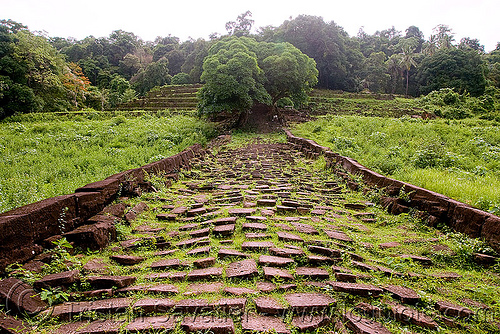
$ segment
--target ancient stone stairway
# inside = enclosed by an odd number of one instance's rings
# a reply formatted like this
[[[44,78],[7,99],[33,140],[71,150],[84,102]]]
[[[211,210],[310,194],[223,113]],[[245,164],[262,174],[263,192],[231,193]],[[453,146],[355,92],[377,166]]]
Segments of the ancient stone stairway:
[[[15,278],[0,280],[0,295],[9,298],[10,313],[33,314],[30,324],[9,316],[0,319],[3,327],[17,327],[20,332],[77,333],[157,333],[179,330],[186,332],[237,333],[249,331],[287,333],[319,330],[334,333],[382,333],[439,330],[467,333],[468,327],[481,323],[472,316],[482,307],[480,302],[471,300],[458,302],[444,292],[440,298],[424,296],[422,283],[449,290],[466,277],[456,272],[443,272],[426,250],[442,247],[438,231],[423,232],[409,221],[390,231],[396,235],[377,233],[377,229],[390,221],[389,215],[357,192],[346,186],[347,175],[340,170],[325,170],[321,163],[307,158],[291,144],[256,142],[240,148],[216,147],[202,158],[192,160],[191,169],[176,175],[159,176],[151,180],[157,191],[135,198],[121,198],[99,215],[118,224],[122,239],[94,254],[84,250],[100,240],[96,234],[67,234],[66,239],[85,249],[76,251],[72,263],[65,263],[67,270],[60,270],[35,281],[32,287]],[[69,289],[69,300],[49,305],[35,293],[45,290]],[[388,256],[411,262],[415,272],[403,271],[388,267],[384,261]],[[491,277],[491,289],[500,281]],[[114,239],[116,231],[109,231]]]
[[[197,108],[198,100],[197,93],[201,85],[181,85],[177,86],[165,86],[147,93],[145,97],[133,100],[125,103],[119,104],[116,109],[121,110],[193,110]]]

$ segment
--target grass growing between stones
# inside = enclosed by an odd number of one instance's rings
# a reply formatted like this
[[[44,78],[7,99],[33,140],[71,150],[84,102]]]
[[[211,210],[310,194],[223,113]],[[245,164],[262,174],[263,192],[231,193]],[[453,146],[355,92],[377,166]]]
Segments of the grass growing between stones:
[[[79,115],[66,115],[40,114],[16,116],[0,121],[0,208],[0,212],[51,197],[72,193],[77,188],[89,183],[100,180],[119,172],[147,164],[175,154],[196,143],[206,143],[215,133],[212,125],[190,116],[171,116],[159,114],[145,114],[139,117],[125,117],[126,113],[120,115],[97,113]]]
[[[420,186],[493,213],[500,213],[500,130],[497,123],[478,119],[454,120],[425,120],[402,117],[398,119],[390,118],[347,116],[337,116],[329,114],[311,122],[295,125],[293,131],[295,135],[311,139],[339,154],[353,158],[369,168],[393,178]]]
[[[123,224],[119,229],[119,240],[100,252],[80,250],[64,259],[74,262],[73,268],[81,269],[84,274],[82,283],[71,286],[67,293],[89,290],[85,277],[97,274],[85,271],[83,266],[92,260],[100,259],[107,264],[106,273],[116,275],[131,275],[137,278],[136,284],[172,284],[179,292],[168,296],[143,292],[134,292],[127,295],[134,301],[146,298],[169,298],[177,302],[186,299],[206,300],[213,303],[221,298],[247,297],[246,313],[258,313],[254,299],[263,296],[274,298],[280,305],[287,306],[286,296],[290,293],[322,293],[336,299],[336,304],[327,314],[338,320],[345,311],[361,315],[355,308],[361,301],[379,307],[382,312],[381,318],[369,314],[363,317],[382,323],[393,333],[433,333],[438,332],[413,324],[407,324],[395,319],[390,310],[392,303],[399,303],[386,291],[380,297],[364,296],[334,291],[328,282],[337,280],[334,272],[340,268],[343,272],[355,274],[357,283],[382,287],[389,285],[412,288],[421,298],[415,308],[419,312],[435,318],[439,325],[438,333],[493,333],[500,318],[500,271],[498,266],[484,268],[474,263],[472,253],[487,249],[480,242],[446,230],[439,231],[425,225],[411,213],[394,216],[388,214],[376,204],[376,196],[367,197],[361,192],[351,191],[333,171],[327,170],[323,159],[309,160],[294,151],[288,151],[293,157],[293,162],[283,163],[287,156],[278,156],[268,162],[262,159],[276,147],[266,146],[282,136],[244,135],[235,134],[230,147],[219,148],[216,156],[208,155],[191,170],[180,172],[178,181],[167,187],[160,177],[153,179],[157,193],[148,193],[138,198],[119,199],[130,208],[143,201],[149,208],[128,226]],[[293,257],[295,262],[281,268],[289,271],[295,278],[291,281],[264,278],[262,265],[258,265],[258,276],[230,279],[225,276],[194,281],[168,279],[156,281],[147,278],[149,274],[159,273],[190,272],[194,270],[193,261],[210,256],[217,259],[213,267],[221,267],[225,270],[232,263],[243,259],[237,258],[218,258],[220,248],[227,248],[246,253],[257,262],[261,255],[272,255],[268,250],[251,251],[242,249],[242,243],[248,241],[241,226],[250,220],[244,216],[236,218],[234,235],[225,237],[210,234],[210,253],[202,255],[189,255],[188,251],[202,246],[196,245],[185,248],[177,247],[178,243],[191,238],[189,233],[203,227],[182,228],[188,224],[205,222],[210,219],[228,217],[230,208],[256,208],[255,215],[265,217],[269,238],[256,240],[273,242],[276,248],[299,247],[305,255]],[[471,309],[475,316],[467,320],[453,319],[458,328],[448,327],[433,306],[438,300],[446,300]],[[157,215],[171,212],[172,208],[191,207],[201,202],[205,208],[218,207],[211,215],[190,217],[182,213],[170,221],[159,220]],[[194,292],[195,284],[217,285],[251,289],[256,293],[235,296],[225,292]],[[319,245],[340,251],[342,255],[331,263],[312,263],[310,257],[317,254],[310,247]],[[293,200],[323,211],[281,212],[277,208],[287,200]],[[314,279],[297,276],[297,267],[309,267],[323,269],[328,273],[328,279]],[[122,266],[110,259],[117,253],[144,257],[144,262],[131,266]],[[181,269],[152,270],[151,263],[166,259],[176,259],[185,264]],[[242,316],[214,311],[202,311],[203,315],[232,317],[235,323],[235,333],[242,333]],[[32,321],[41,332],[49,332],[61,324],[52,318],[40,323],[34,317]],[[270,292],[259,291],[258,284],[263,281],[274,283],[277,287],[290,283],[296,285],[285,290],[276,289]],[[19,272],[18,276],[32,282],[53,271],[48,268],[42,274]],[[303,239],[304,243],[285,241],[278,237],[277,232],[288,232]],[[125,249],[123,241],[142,237],[143,246],[133,249]],[[127,313],[106,317],[127,321],[140,315],[130,309]],[[245,198],[233,203],[215,202],[222,196],[232,197],[236,192]],[[161,249],[146,238],[161,237],[171,245]],[[259,199],[276,199],[276,205],[270,208],[255,205]],[[338,231],[352,240],[344,241],[329,237],[325,231]],[[304,233],[298,230],[297,223],[315,228],[319,234]],[[407,254],[429,258],[430,264],[406,257]],[[157,232],[139,232],[141,226],[165,229]],[[332,331],[335,325],[329,324],[314,332],[320,333]],[[288,312],[281,320],[290,325],[293,318]],[[327,191],[329,183],[338,185],[335,191]],[[348,204],[362,204],[361,209],[351,209]],[[367,270],[360,267],[359,262],[377,269]],[[157,253],[168,250],[176,250],[166,256]],[[200,190],[205,185],[213,185],[212,190]],[[455,276],[437,277],[446,273],[454,273]],[[93,314],[92,319],[107,318]],[[291,327],[291,333],[298,333],[297,329]],[[387,242],[397,243],[385,248]],[[268,209],[274,213],[266,216]],[[181,332],[177,323],[176,332]]]

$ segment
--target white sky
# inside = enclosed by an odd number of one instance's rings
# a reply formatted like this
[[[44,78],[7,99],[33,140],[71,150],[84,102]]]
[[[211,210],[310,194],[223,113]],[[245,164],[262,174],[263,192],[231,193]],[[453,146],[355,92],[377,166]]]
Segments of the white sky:
[[[284,20],[303,14],[322,16],[326,22],[333,21],[345,29],[351,36],[355,36],[361,26],[369,34],[394,26],[404,34],[405,29],[412,25],[418,26],[427,39],[437,24],[446,24],[453,30],[457,42],[463,37],[478,38],[488,52],[494,49],[500,40],[500,0],[426,0],[412,1],[390,0],[300,0],[277,1],[267,0],[253,0],[246,2],[235,0],[165,0],[161,1],[145,0],[88,0],[82,1],[60,0],[0,0],[0,19],[11,19],[28,26],[30,30],[45,31],[52,37],[73,37],[79,40],[91,35],[98,37],[107,37],[114,30],[121,29],[135,34],[144,40],[153,41],[156,36],[166,36],[170,34],[178,37],[183,41],[190,37],[207,39],[210,33],[216,32],[225,34],[225,22],[235,20],[238,15],[248,10],[252,12],[256,28],[268,25],[279,26]]]

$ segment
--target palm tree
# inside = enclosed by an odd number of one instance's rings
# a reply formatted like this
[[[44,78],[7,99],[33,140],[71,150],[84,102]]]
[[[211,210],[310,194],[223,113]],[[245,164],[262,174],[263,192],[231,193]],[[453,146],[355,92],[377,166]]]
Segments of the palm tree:
[[[400,64],[404,66],[406,70],[406,91],[405,95],[408,96],[409,74],[409,72],[412,66],[416,67],[417,65],[414,59],[415,54],[413,52],[415,48],[411,45],[407,45],[402,48],[402,52],[401,53],[402,57],[400,61]]]
[[[428,41],[425,42],[425,46],[423,51],[424,53],[425,54],[431,56],[436,52],[438,48],[437,43],[437,35],[431,35]]]

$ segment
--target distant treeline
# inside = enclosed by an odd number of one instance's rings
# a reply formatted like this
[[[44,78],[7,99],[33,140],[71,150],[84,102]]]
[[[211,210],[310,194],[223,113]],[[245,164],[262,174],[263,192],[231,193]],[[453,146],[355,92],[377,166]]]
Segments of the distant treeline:
[[[203,63],[210,47],[224,36],[213,34],[208,41],[203,39],[181,41],[175,36],[158,37],[152,42],[143,40],[134,34],[120,30],[114,31],[107,37],[97,38],[90,36],[82,40],[46,36],[28,30],[26,26],[10,20],[1,20],[0,25],[0,118],[19,112],[56,111],[89,108],[101,110],[115,107],[119,103],[141,96],[154,87],[169,84],[199,83],[203,68]],[[325,22],[321,17],[302,15],[284,22],[278,27],[268,26],[259,28],[256,34],[251,33],[253,22],[250,11],[242,14],[234,21],[226,23],[227,35],[248,36],[264,42],[288,42],[316,61],[319,72],[318,87],[352,92],[366,90],[378,93],[403,94],[414,96],[424,95],[441,88],[453,88],[456,92],[479,96],[500,88],[500,42],[494,51],[486,54],[478,39],[466,38],[456,41],[453,32],[448,26],[440,25],[435,28],[432,35],[426,38],[417,26],[411,26],[402,33],[393,27],[370,35],[360,30],[357,36],[350,37],[344,29],[333,22]]]

